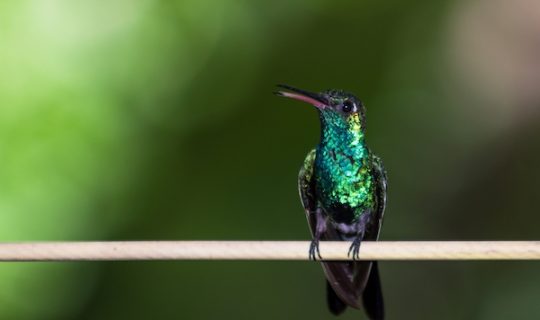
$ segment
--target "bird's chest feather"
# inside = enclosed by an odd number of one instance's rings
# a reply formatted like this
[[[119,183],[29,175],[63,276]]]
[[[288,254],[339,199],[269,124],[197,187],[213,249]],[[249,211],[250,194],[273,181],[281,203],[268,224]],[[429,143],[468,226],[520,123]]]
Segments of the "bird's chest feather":
[[[322,148],[318,151],[315,164],[316,192],[321,206],[333,222],[347,224],[358,220],[363,213],[374,206],[374,185],[369,164],[368,157],[363,154],[354,154],[327,148]]]

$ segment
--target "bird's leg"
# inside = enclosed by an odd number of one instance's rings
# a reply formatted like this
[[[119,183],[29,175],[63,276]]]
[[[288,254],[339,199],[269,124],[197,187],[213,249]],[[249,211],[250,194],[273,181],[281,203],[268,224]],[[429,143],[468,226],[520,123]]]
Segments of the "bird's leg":
[[[309,253],[309,260],[317,260],[317,258],[322,259],[319,248],[319,242],[322,234],[326,232],[327,224],[327,217],[325,217],[321,208],[317,208],[314,213],[315,215],[316,225],[313,239],[310,246]]]
[[[370,217],[369,214],[365,213],[360,216],[360,217],[358,221],[356,222],[355,226],[356,234],[354,239],[349,249],[347,257],[352,257],[353,260],[359,260],[359,254],[361,243],[364,237],[365,231],[366,226]]]
[[[362,232],[357,234],[354,239],[348,251],[348,257],[352,257],[353,260],[359,260],[359,252],[361,244],[362,241],[364,236],[364,232],[362,231]]]

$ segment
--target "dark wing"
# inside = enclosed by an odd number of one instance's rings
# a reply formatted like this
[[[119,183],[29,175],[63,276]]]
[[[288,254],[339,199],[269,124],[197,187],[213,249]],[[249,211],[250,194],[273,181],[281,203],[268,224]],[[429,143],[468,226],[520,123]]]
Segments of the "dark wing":
[[[366,231],[365,239],[370,240],[376,240],[378,239],[382,224],[386,205],[387,183],[387,179],[386,172],[382,163],[381,159],[375,155],[372,155],[372,174],[375,179],[376,210],[371,222]]]
[[[377,201],[375,214],[372,219],[372,223],[367,227],[365,239],[372,240],[377,240],[381,229],[386,203],[387,182],[386,173],[379,157],[372,155],[372,173],[376,182],[376,197]],[[374,261],[371,266],[368,279],[362,294],[363,305],[370,318],[375,320],[384,319],[384,304],[379,274],[377,261]]]
[[[299,192],[303,207],[304,207],[309,224],[314,226],[314,213],[317,207],[317,201],[315,193],[313,174],[314,163],[316,156],[316,150],[314,149],[308,153],[300,170],[298,178],[298,184]]]
[[[356,308],[361,308],[360,297],[361,294],[353,280],[355,274],[358,262],[336,262],[326,263],[322,263],[325,275],[329,284],[328,289],[334,291],[327,293],[330,311],[336,314],[343,312],[347,305]],[[314,234],[317,223],[315,212],[319,204],[316,196],[313,172],[316,153],[315,149],[308,153],[299,174],[298,182],[300,195],[312,235]],[[326,232],[322,235],[321,240],[333,241],[342,241],[342,238],[334,228],[328,227]],[[336,298],[341,299],[344,304],[339,303]]]

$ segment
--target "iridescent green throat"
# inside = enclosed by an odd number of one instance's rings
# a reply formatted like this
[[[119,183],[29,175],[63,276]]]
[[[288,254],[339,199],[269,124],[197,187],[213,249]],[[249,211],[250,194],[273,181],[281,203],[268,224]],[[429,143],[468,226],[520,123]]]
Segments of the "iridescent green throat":
[[[322,129],[321,140],[317,148],[315,166],[317,190],[323,208],[328,209],[337,206],[350,207],[354,212],[355,220],[368,208],[374,207],[374,185],[371,170],[370,152],[365,142],[361,119],[357,113],[346,117],[334,112],[322,110],[320,116]]]

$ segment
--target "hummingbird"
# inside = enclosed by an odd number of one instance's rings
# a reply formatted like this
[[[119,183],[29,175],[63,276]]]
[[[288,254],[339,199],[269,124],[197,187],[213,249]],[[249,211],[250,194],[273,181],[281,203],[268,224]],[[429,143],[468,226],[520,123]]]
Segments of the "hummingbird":
[[[274,94],[312,104],[317,109],[321,125],[321,135],[319,144],[307,154],[298,176],[298,185],[301,201],[305,211],[312,236],[309,254],[311,260],[322,260],[319,248],[319,241],[352,241],[347,255],[353,259],[347,262],[327,261],[321,262],[326,278],[327,302],[330,312],[336,315],[343,313],[347,307],[359,309],[363,308],[370,319],[377,320],[384,319],[384,305],[377,261],[359,261],[361,243],[365,240],[377,241],[380,232],[386,203],[387,182],[386,173],[380,158],[370,151],[365,141],[366,119],[366,109],[363,103],[353,94],[340,90],[328,90],[316,93],[303,90],[287,85],[277,85],[282,89]]]

